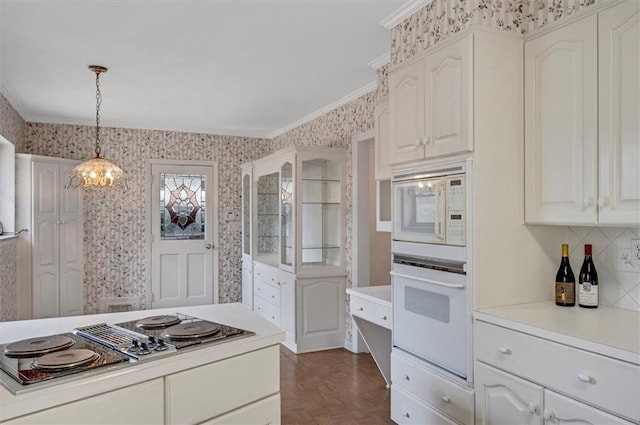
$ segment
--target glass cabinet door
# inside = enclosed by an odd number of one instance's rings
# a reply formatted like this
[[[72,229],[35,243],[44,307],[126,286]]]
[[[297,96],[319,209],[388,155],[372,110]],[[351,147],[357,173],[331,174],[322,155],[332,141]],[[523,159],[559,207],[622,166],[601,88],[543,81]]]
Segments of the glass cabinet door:
[[[251,175],[243,172],[242,183],[242,234],[243,256],[249,257],[251,254]]]
[[[257,180],[257,210],[256,217],[257,221],[256,248],[256,255],[266,257],[274,257],[273,260],[267,258],[263,261],[270,263],[277,262],[279,231],[279,212],[280,202],[279,198],[280,194],[279,187],[279,173],[275,172],[267,175],[259,176]]]
[[[342,163],[324,159],[302,160],[301,193],[301,230],[302,234],[301,261],[301,267],[326,266],[342,266],[342,240],[343,236],[342,219]]]
[[[281,236],[280,240],[281,246],[280,253],[281,257],[280,261],[282,265],[293,267],[294,251],[293,240],[294,242],[293,225],[294,199],[293,164],[287,161],[281,168]]]

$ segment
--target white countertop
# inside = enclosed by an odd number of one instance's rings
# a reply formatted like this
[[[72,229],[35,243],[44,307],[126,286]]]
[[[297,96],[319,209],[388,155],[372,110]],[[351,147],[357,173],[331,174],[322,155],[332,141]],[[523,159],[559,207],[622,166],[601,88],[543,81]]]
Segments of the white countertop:
[[[391,308],[392,294],[391,285],[382,285],[378,286],[372,286],[364,287],[348,288],[347,293],[352,296],[357,296],[370,301],[375,302],[379,304],[385,305]]]
[[[207,345],[180,351],[178,353],[154,360],[135,363],[126,363],[103,372],[97,369],[95,374],[90,375],[78,374],[52,381],[46,385],[19,395],[14,395],[3,387],[0,387],[0,422],[38,410],[44,409],[160,377],[183,370],[235,356],[277,344],[284,340],[284,332],[280,329],[260,317],[243,305],[236,303],[137,311],[129,312],[7,322],[0,323],[0,344],[40,336],[69,332],[75,327],[103,323],[115,323],[143,318],[155,315],[181,313],[255,332],[254,336],[232,340],[221,344]]]
[[[640,313],[611,307],[601,306],[596,309],[588,309],[577,307],[557,307],[554,302],[541,302],[484,309],[474,311],[474,319],[484,321],[582,349],[628,362],[640,365]]]

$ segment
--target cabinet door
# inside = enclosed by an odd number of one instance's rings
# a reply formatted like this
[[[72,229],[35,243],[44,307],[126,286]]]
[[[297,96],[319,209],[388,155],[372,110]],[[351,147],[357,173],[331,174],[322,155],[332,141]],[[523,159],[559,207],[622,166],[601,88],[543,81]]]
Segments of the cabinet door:
[[[374,116],[375,128],[375,169],[374,171],[376,180],[391,178],[391,172],[389,160],[389,104],[388,100],[375,106]]]
[[[534,384],[480,363],[475,362],[476,417],[476,422],[481,425],[516,424],[543,424],[542,412],[543,388]]]
[[[424,155],[424,89],[423,62],[420,61],[389,74],[389,164],[395,164],[422,159]]]
[[[473,55],[473,38],[470,36],[434,53],[426,59],[424,71],[425,99],[425,156],[429,158],[465,152],[473,151],[473,138],[471,132],[473,125],[472,91],[473,85],[472,59]]]
[[[84,313],[84,253],[83,249],[84,241],[83,216],[83,190],[68,190],[60,189],[59,236],[60,286],[60,307],[59,316],[65,316],[80,315]],[[63,187],[66,176],[70,175],[73,169],[73,165],[59,165],[60,181],[56,184],[59,188]]]
[[[288,273],[280,272],[278,277],[278,281],[280,288],[280,313],[281,327],[286,333],[286,339],[295,345],[296,339],[296,319],[295,276]]]
[[[33,318],[57,317],[59,313],[60,257],[59,235],[60,207],[60,191],[63,187],[58,184],[60,180],[60,171],[57,164],[32,162],[33,204],[33,226],[32,243],[33,255],[32,259],[33,275],[32,289],[33,303]]]
[[[593,15],[529,41],[525,44],[525,220],[530,223],[575,224],[597,223],[596,199],[597,83],[597,58],[596,54],[597,16]]]
[[[599,132],[599,222],[605,224],[623,224],[638,225],[640,220],[640,124],[640,4],[637,0],[631,0],[605,11],[599,14]]]
[[[632,425],[631,423],[579,402],[546,389],[544,391],[544,417],[546,423],[557,425],[590,425],[597,424],[620,425]]]
[[[253,265],[251,260],[244,259],[242,262],[242,303],[253,309]]]

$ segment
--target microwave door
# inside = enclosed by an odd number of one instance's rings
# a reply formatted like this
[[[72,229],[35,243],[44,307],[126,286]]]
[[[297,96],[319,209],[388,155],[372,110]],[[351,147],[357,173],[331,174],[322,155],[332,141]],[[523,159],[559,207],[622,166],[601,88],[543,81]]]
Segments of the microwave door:
[[[434,236],[442,243],[446,242],[445,232],[446,214],[445,181],[441,180],[435,184],[434,201]]]
[[[419,180],[400,182],[394,184],[393,194],[394,198],[393,219],[393,238],[397,240],[432,243],[442,243],[445,241],[436,236],[436,218],[439,213],[436,209],[444,207],[441,202],[440,207],[436,207],[437,188],[441,181],[440,179],[430,180]]]

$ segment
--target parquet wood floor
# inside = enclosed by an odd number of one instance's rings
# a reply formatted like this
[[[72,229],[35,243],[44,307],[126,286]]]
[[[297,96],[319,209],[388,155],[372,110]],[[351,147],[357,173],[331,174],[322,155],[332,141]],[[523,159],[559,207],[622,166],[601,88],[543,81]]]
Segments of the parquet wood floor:
[[[357,425],[361,424],[371,425],[394,424],[390,419],[390,392],[372,357],[368,354],[354,354],[345,349],[337,349],[296,355],[281,345],[281,381],[281,392],[282,424],[311,425]]]

